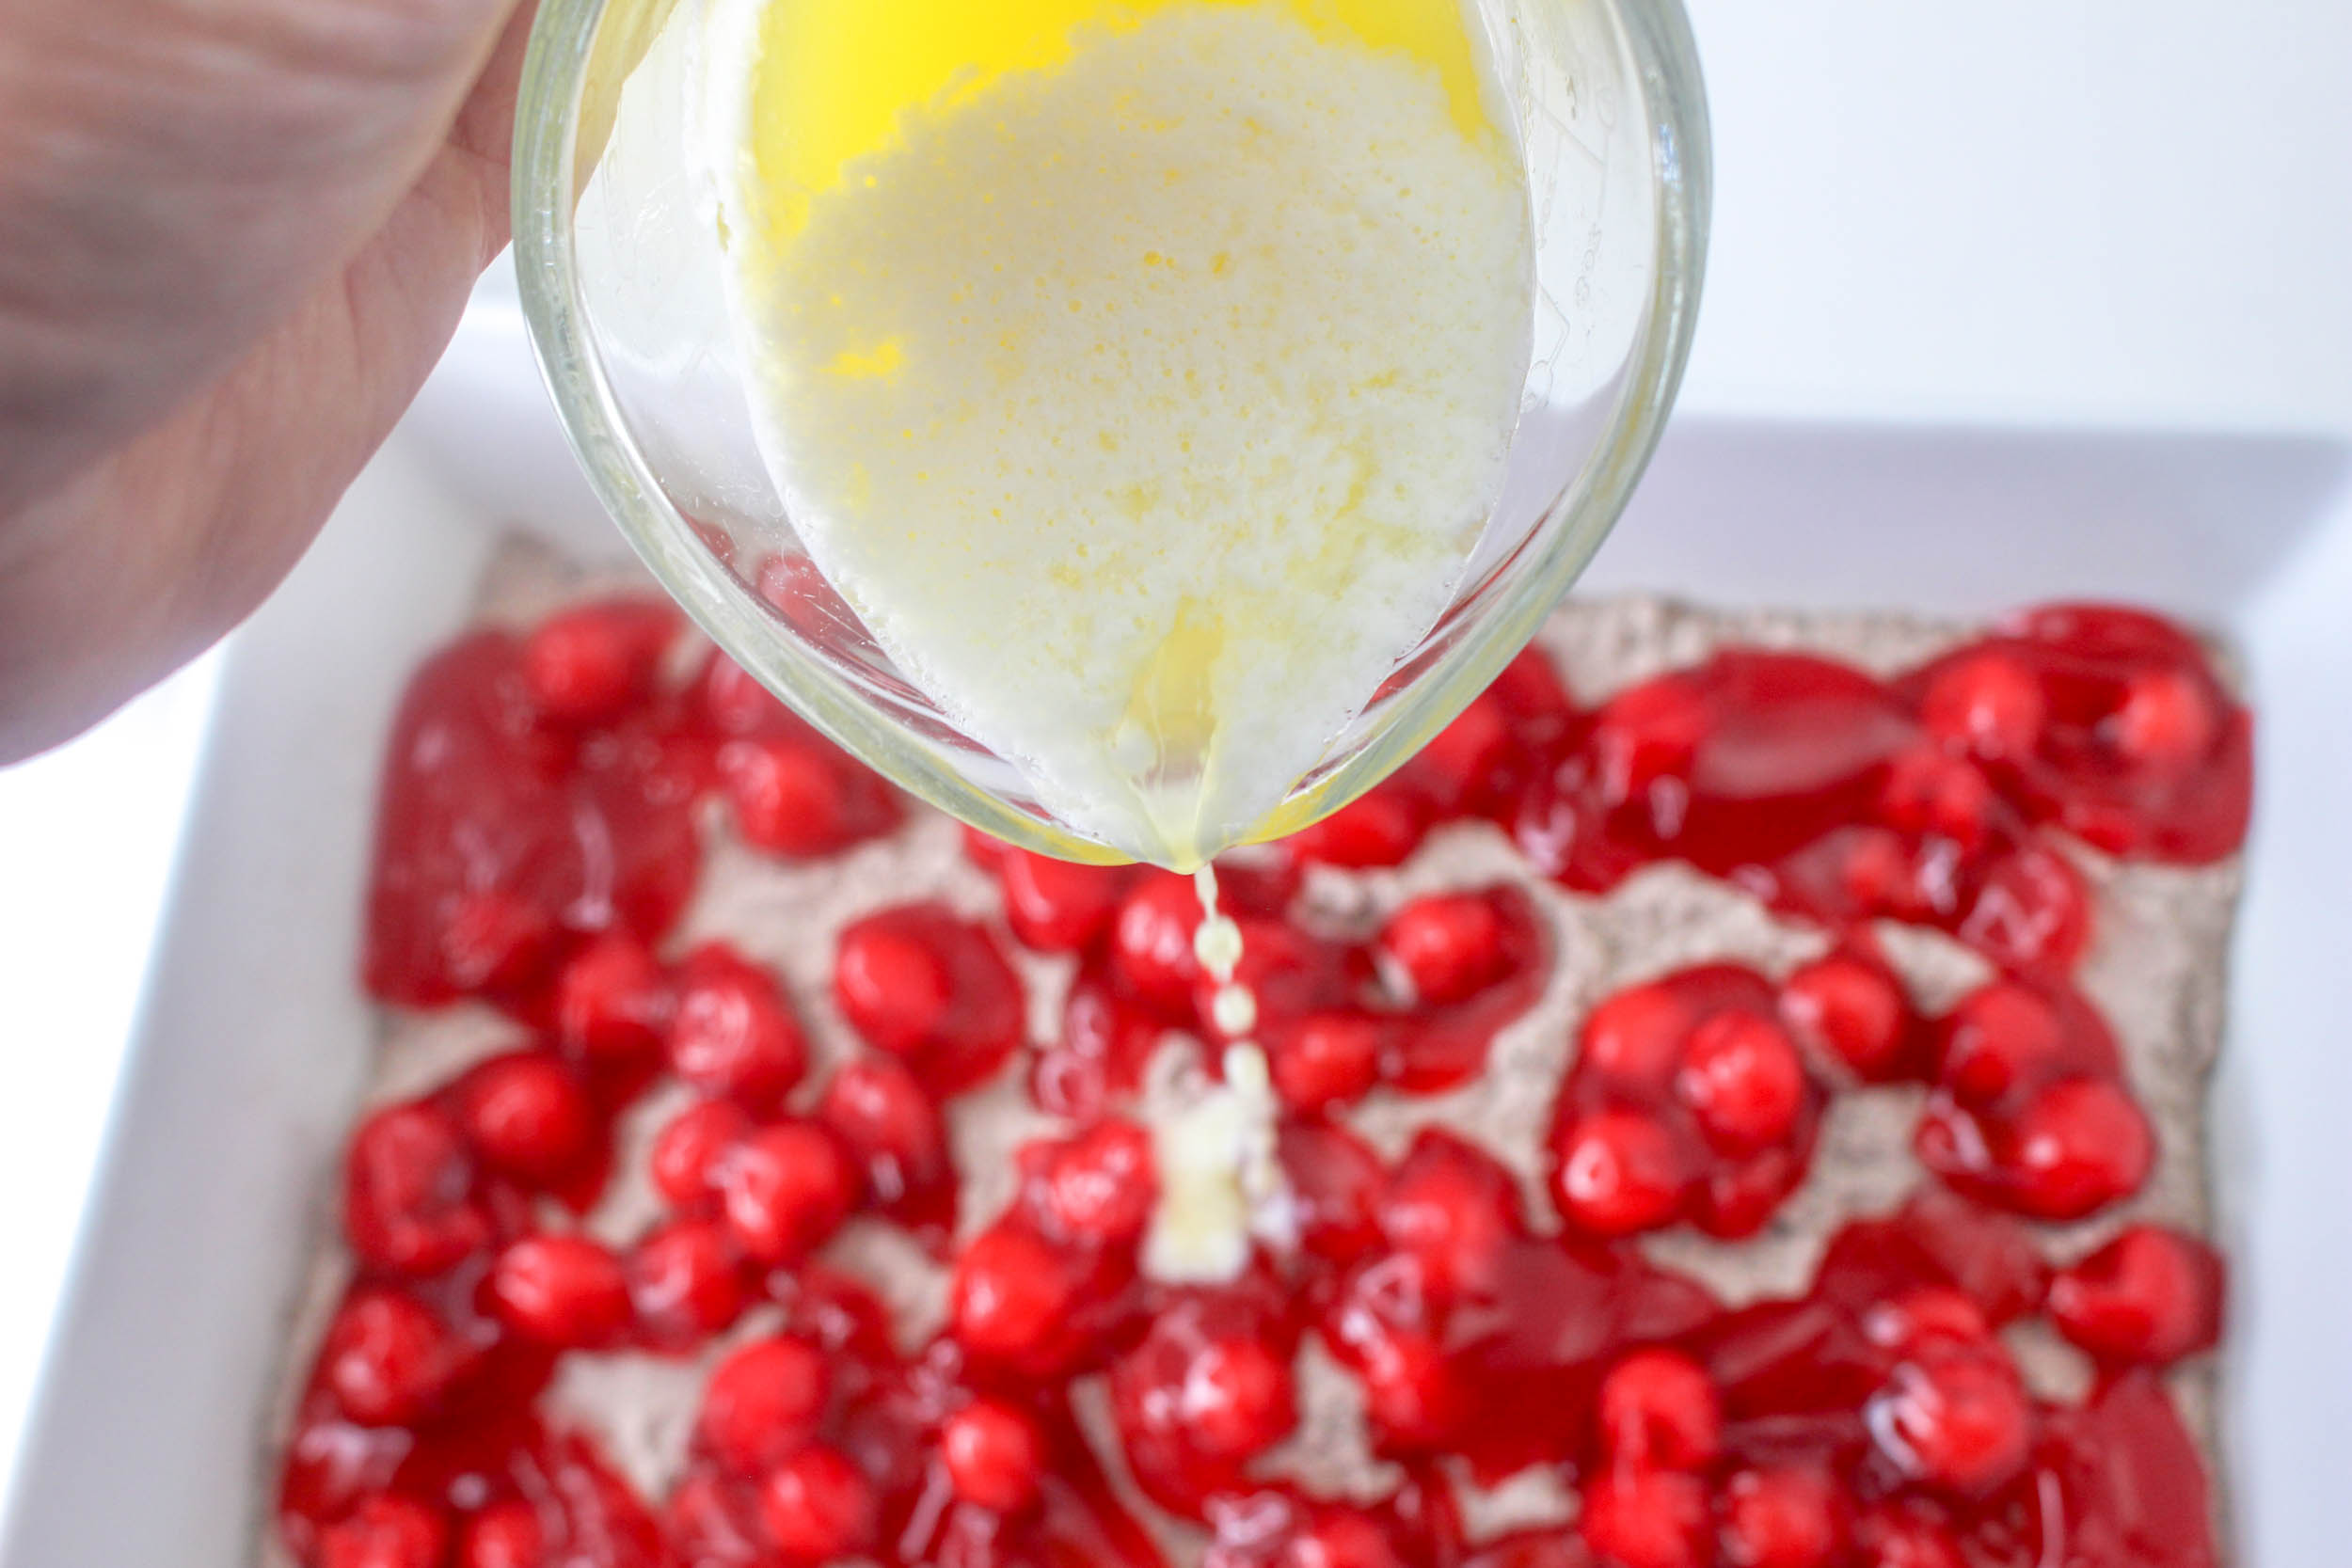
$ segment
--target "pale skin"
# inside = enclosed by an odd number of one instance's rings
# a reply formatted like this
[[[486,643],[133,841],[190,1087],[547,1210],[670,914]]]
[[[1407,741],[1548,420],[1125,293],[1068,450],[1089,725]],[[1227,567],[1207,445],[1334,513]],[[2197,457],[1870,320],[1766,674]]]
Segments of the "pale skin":
[[[71,737],[209,645],[257,606],[300,556],[336,500],[404,410],[453,331],[472,282],[507,240],[507,148],[530,0],[0,0],[0,763],[23,758]]]

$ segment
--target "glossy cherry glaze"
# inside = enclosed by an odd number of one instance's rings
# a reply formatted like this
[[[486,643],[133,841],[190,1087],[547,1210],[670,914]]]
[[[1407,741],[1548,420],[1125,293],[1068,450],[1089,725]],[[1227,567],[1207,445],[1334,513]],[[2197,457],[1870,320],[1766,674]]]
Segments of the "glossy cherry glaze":
[[[698,872],[704,800],[756,852],[825,857],[897,827],[909,808],[715,654],[683,673],[667,607],[616,599],[453,644],[415,676],[388,759],[364,972],[374,994],[403,1006],[483,998],[516,1020],[517,1043],[425,1096],[375,1108],[354,1132],[343,1177],[343,1232],[356,1267],[300,1398],[280,1486],[283,1538],[311,1568],[789,1568],[839,1559],[971,1568],[1164,1564],[1136,1496],[1197,1527],[1213,1568],[2206,1568],[2216,1562],[2203,1466],[2154,1373],[2218,1338],[2221,1261],[2198,1239],[2142,1224],[2086,1256],[2051,1259],[2026,1222],[2096,1213],[2140,1186],[2155,1151],[2106,1024],[2066,980],[2090,905],[2056,829],[2116,854],[2195,863],[2232,852],[2246,818],[2249,725],[2191,639],[2137,612],[2075,606],[2035,611],[1891,682],[1796,654],[1731,649],[1580,710],[1548,659],[1531,651],[1400,773],[1326,823],[1219,867],[1279,1097],[1288,1225],[1229,1286],[1161,1286],[1137,1266],[1158,1190],[1150,1133],[1123,1114],[1164,1037],[1219,1037],[1191,940],[1201,913],[1190,881],[1151,870],[1073,867],[968,837],[1003,897],[996,920],[918,901],[873,911],[841,933],[831,1000],[867,1050],[812,1074],[801,996],[735,948],[669,941]],[[1425,895],[1345,933],[1296,918],[1308,869],[1397,865],[1448,822],[1500,824],[1544,873],[1589,893],[1657,860],[1683,861],[1839,933],[1836,951],[1778,979],[1723,964],[1663,974],[1604,998],[1581,1020],[1542,1159],[1553,1220],[1492,1150],[1434,1130],[1385,1161],[1345,1121],[1367,1096],[1435,1094],[1479,1075],[1491,1041],[1543,992],[1555,937],[1536,896],[1510,882]],[[1682,1224],[1733,1239],[1762,1227],[1805,1174],[1829,1101],[1857,1084],[1927,1085],[1915,1148],[1931,1175],[1895,1212],[1845,1227],[1802,1295],[1726,1311],[1694,1282],[1646,1261],[1630,1237]],[[543,1415],[539,1397],[566,1356],[702,1356],[756,1308],[766,1315],[710,1370],[681,1470],[664,1497],[641,1497],[589,1437]],[[1016,1198],[960,1246],[948,1107],[1010,1069],[1068,1130],[1018,1151]],[[1401,1479],[1373,1502],[1310,1497],[1269,1467],[1297,1427],[1310,1350],[1357,1382],[1370,1446]],[[907,1229],[946,1270],[946,1330],[908,1346],[876,1292],[826,1259],[851,1221]],[[664,1079],[695,1091],[653,1140],[648,1175],[667,1212],[630,1245],[607,1249],[580,1229],[610,1176],[616,1117]],[[1983,951],[2004,974],[1936,1017],[1915,1006],[1867,930],[1879,917],[1939,927]],[[1576,1523],[1469,1539],[1454,1478],[1496,1481],[1547,1465],[1582,1497]],[[2097,1361],[2097,1385],[2076,1406],[2031,1398],[1999,1331],[2039,1314]],[[1057,1031],[1032,1045],[1019,948],[1073,967]]]
[[[1506,819],[1530,858],[1574,888],[1603,890],[1641,864],[1670,857],[1733,879],[1791,913],[1840,927],[1881,916],[1946,928],[2005,967],[2063,973],[2089,940],[2089,901],[2078,874],[2035,830],[2051,823],[2109,852],[2195,864],[2225,857],[2242,841],[2250,805],[2250,723],[2190,638],[2136,610],[2076,605],[2034,610],[1891,683],[1814,657],[1736,649],[1620,692],[1596,711],[1541,778],[1514,796]]]

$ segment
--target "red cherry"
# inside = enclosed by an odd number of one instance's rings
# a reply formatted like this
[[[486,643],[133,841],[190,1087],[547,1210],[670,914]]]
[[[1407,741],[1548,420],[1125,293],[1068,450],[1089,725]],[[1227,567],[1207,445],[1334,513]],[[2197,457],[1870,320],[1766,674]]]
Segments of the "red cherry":
[[[2087,944],[2090,928],[2090,904],[2080,877],[2063,857],[2043,845],[2028,844],[1993,863],[1955,934],[2006,969],[2039,973],[2064,972],[2074,963]]]
[[[652,688],[661,659],[676,634],[679,618],[675,608],[663,601],[631,597],[585,605],[553,615],[532,632],[521,650],[525,686],[542,716],[560,723],[580,725],[605,723],[618,718]]]
[[[556,952],[558,927],[549,913],[511,892],[496,888],[464,894],[452,908],[438,938],[442,959],[451,982],[464,993],[494,993],[524,990],[540,978]]]
[[[771,1110],[800,1081],[806,1065],[806,1045],[776,978],[723,944],[712,943],[691,953],[680,967],[675,1017],[668,1043],[670,1064],[678,1076],[707,1095],[728,1097],[756,1112]]]
[[[320,1378],[345,1415],[358,1423],[375,1426],[407,1424],[429,1413],[450,1382],[462,1355],[462,1347],[449,1328],[426,1307],[406,1294],[382,1288],[358,1287],[342,1304],[326,1334],[320,1358]]]
[[[1438,1344],[1424,1334],[1387,1322],[1356,1302],[1341,1308],[1334,1349],[1355,1371],[1364,1386],[1367,1414],[1376,1431],[1391,1443],[1426,1448],[1445,1442],[1464,1415],[1464,1390]]]
[[[1682,1046],[1694,1022],[1690,1006],[1667,985],[1639,985],[1613,994],[1593,1009],[1581,1031],[1579,1064],[1625,1086],[1663,1087],[1681,1060]]]
[[[373,1113],[354,1133],[347,1159],[344,1190],[344,1234],[359,1260],[385,1272],[418,1276],[438,1274],[488,1243],[490,1222],[472,1197],[472,1161],[456,1123],[437,1106],[403,1102]]]
[[[1407,764],[1404,772],[1438,812],[1451,815],[1483,805],[1496,798],[1516,749],[1509,720],[1502,702],[1484,694],[1474,700]]]
[[[746,1256],[771,1265],[796,1262],[830,1238],[850,1213],[857,1194],[857,1178],[834,1137],[817,1125],[794,1120],[756,1130],[725,1150],[711,1172],[725,1223]]]
[[[2038,746],[2046,718],[2046,699],[2032,671],[2015,657],[1986,649],[1943,666],[1931,679],[1922,701],[1921,719],[1930,733],[1947,744],[1989,759],[2016,761],[2029,757]]]
[[[663,1511],[662,1527],[680,1562],[693,1564],[748,1564],[775,1559],[758,1519],[756,1492],[710,1467],[690,1467],[673,1487]]]
[[[1706,1484],[1695,1477],[1670,1471],[1613,1467],[1596,1476],[1585,1488],[1581,1526],[1597,1561],[1612,1568],[1706,1568],[1711,1560],[1708,1501]]]
[[[501,1322],[524,1337],[556,1348],[581,1349],[600,1347],[615,1340],[629,1321],[631,1306],[628,1281],[619,1260],[604,1245],[585,1236],[550,1234],[526,1237],[511,1244],[499,1257],[486,1285],[490,1306]]]
[[[1734,1474],[1723,1489],[1721,1543],[1724,1568],[1827,1568],[1843,1547],[1839,1491],[1828,1476],[1816,1469],[1798,1467],[1743,1469]]]
[[[1040,1220],[1063,1236],[1098,1245],[1122,1244],[1138,1239],[1148,1223],[1157,1197],[1157,1178],[1151,1135],[1134,1123],[1115,1119],[1103,1122],[1050,1150],[1043,1164],[1033,1204]]]
[[[1597,716],[1590,744],[1605,800],[1613,806],[1635,800],[1660,778],[1687,774],[1712,723],[1706,700],[1688,675],[1668,675],[1628,689],[1610,701]]]
[[[1721,1415],[1713,1385],[1700,1365],[1677,1351],[1658,1349],[1636,1352],[1620,1360],[1602,1381],[1597,1397],[1597,1420],[1604,1454],[1621,1466],[1698,1471],[1714,1458],[1720,1442]]]
[[[719,749],[714,762],[738,830],[745,843],[771,853],[792,858],[818,857],[846,847],[860,836],[850,791],[852,778],[844,760],[813,735],[770,734],[731,740]]]
[[[1130,875],[1126,868],[1080,865],[1017,849],[1008,849],[993,863],[1008,925],[1025,944],[1042,951],[1080,952],[1091,947],[1114,918]]]
[[[1690,1218],[1698,1227],[1720,1240],[1736,1241],[1755,1234],[1769,1221],[1781,1203],[1803,1180],[1806,1164],[1796,1148],[1780,1144],[1738,1161],[1716,1161],[1706,1171],[1692,1197]]]
[[[2105,1361],[2162,1366],[2213,1347],[2219,1338],[2224,1269],[2220,1257],[2201,1240],[2176,1230],[2140,1224],[2124,1229],[2104,1247],[2052,1277],[2047,1297],[2048,1314],[2067,1339]]]
[[[1021,982],[992,935],[942,904],[928,901],[883,910],[850,926],[839,938],[834,969],[834,995],[846,1017],[867,1039],[886,1052],[909,1057],[929,1092],[942,1099],[971,1089],[995,1072],[1025,1037],[1025,997]]]
[[[1411,901],[1398,910],[1376,939],[1376,951],[1411,997],[1424,1006],[1440,1006],[1463,1000],[1499,979],[1504,966],[1502,920],[1490,898],[1481,893],[1432,895]]]
[[[868,921],[844,930],[836,951],[834,991],[844,1015],[862,1037],[880,1049],[902,1055],[915,1053],[936,1033],[952,1004],[948,969],[936,952],[911,931]]]
[[[2010,1136],[2008,1164],[2014,1175],[2010,1196],[2026,1212],[2047,1220],[2078,1219],[2139,1190],[2155,1159],[2153,1134],[2143,1112],[2122,1086],[2105,1078],[2075,1078],[2053,1084],[2037,1094],[2019,1113]]]
[[[637,1061],[657,1053],[674,1013],[674,999],[660,967],[648,950],[634,938],[617,931],[603,935],[580,951],[563,967],[555,985],[554,1010],[558,1036],[566,1048],[592,1061]]]
[[[823,1352],[802,1338],[780,1337],[753,1341],[730,1353],[712,1371],[695,1430],[700,1443],[719,1463],[739,1475],[755,1475],[779,1463],[815,1437],[831,1396],[831,1379]]]
[[[490,990],[501,1004],[538,1017],[545,999],[534,990],[560,952],[559,923],[588,928],[619,924],[646,934],[665,928],[694,879],[682,752],[647,724],[583,744],[533,727],[520,699],[517,641],[503,632],[486,629],[463,639],[428,661],[409,687],[390,747],[368,921],[367,984],[378,996],[411,1006],[438,1006],[466,992]]]
[[[2064,1027],[2053,1004],[2041,992],[2019,984],[1998,980],[1969,994],[1954,1009],[1944,1024],[1938,1078],[1963,1103],[1979,1105],[1993,1103],[2044,1074],[2061,1060],[2066,1042]]]
[[[1014,847],[977,828],[963,824],[961,829],[961,838],[966,858],[981,869],[993,871],[1007,855],[1013,852]]]
[[[1172,875],[1152,874],[1143,877],[1121,903],[1112,927],[1111,970],[1125,993],[1166,1017],[1189,1020],[1194,990],[1201,972],[1194,951],[1194,938],[1204,915],[1190,879]]]
[[[1872,1306],[1864,1315],[1864,1330],[1870,1341],[1904,1356],[1942,1346],[1986,1346],[1992,1343],[1992,1327],[1979,1305],[1961,1291],[1938,1285],[1916,1288]]]
[[[1743,1011],[1720,1013],[1701,1023],[1691,1037],[1676,1087],[1713,1146],[1725,1153],[1748,1153],[1779,1142],[1792,1132],[1807,1093],[1807,1082],[1795,1048],[1777,1025]]]
[[[438,1568],[444,1548],[447,1528],[439,1513],[412,1498],[382,1494],[366,1499],[349,1515],[328,1528],[320,1537],[317,1557],[319,1568]]]
[[[692,701],[707,727],[721,736],[748,736],[797,725],[798,721],[758,680],[722,652],[712,650],[691,688]]]
[[[1299,893],[1305,876],[1296,856],[1279,845],[1239,848],[1217,858],[1216,863],[1220,892],[1220,906],[1239,918],[1246,916],[1279,924]]]
[[[819,1118],[862,1162],[869,1187],[879,1201],[888,1205],[941,1180],[946,1173],[946,1132],[939,1109],[908,1069],[896,1061],[876,1060],[847,1063],[832,1078],[818,1111]]]
[[[1278,1157],[1294,1199],[1301,1244],[1311,1255],[1331,1261],[1349,1261],[1377,1244],[1380,1239],[1374,1210],[1386,1180],[1377,1155],[1352,1132],[1329,1123],[1286,1120],[1278,1131]]]
[[[1996,1346],[1930,1346],[1915,1358],[1898,1363],[1882,1390],[1872,1396],[1864,1409],[1865,1423],[1878,1448],[1899,1472],[1964,1500],[1987,1497],[2022,1472],[2030,1454],[2033,1436],[2031,1405],[2012,1365]]]
[[[596,1113],[583,1087],[559,1061],[545,1053],[523,1052],[494,1058],[476,1067],[460,1081],[455,1097],[467,1136],[485,1163],[532,1185],[552,1183],[576,1167],[596,1139]]]
[[[2049,1270],[2033,1237],[2012,1218],[1966,1200],[1944,1186],[1930,1182],[1917,1186],[1893,1219],[1908,1240],[1994,1323],[2005,1323],[2040,1308],[2045,1293]]]
[[[1115,1097],[1134,1090],[1164,1031],[1161,1022],[1136,1005],[1113,994],[1108,983],[1083,972],[1072,984],[1064,1009],[1060,1040],[1040,1051],[1033,1065],[1030,1083],[1031,1096],[1041,1110],[1082,1122],[1099,1117]]]
[[[1853,955],[1838,952],[1795,971],[1783,985],[1780,1008],[1783,1021],[1802,1041],[1840,1060],[1865,1082],[1883,1082],[1903,1072],[1909,1009],[1899,980],[1882,965]]]
[[[1111,1364],[1109,1402],[1130,1470],[1146,1492],[1171,1508],[1198,1518],[1208,1497],[1236,1488],[1245,1461],[1274,1445],[1295,1427],[1296,1412],[1289,1357],[1295,1340],[1265,1312],[1275,1303],[1263,1293],[1263,1281],[1248,1281],[1227,1291],[1207,1288],[1174,1291],[1160,1298],[1143,1334]]]
[[[874,1537],[877,1508],[872,1487],[864,1473],[835,1449],[812,1444],[778,1465],[764,1481],[759,1495],[759,1514],[772,1543],[787,1559],[799,1563],[817,1564],[859,1553]]]
[[[1268,1028],[1263,1041],[1275,1089],[1288,1107],[1306,1114],[1355,1102],[1370,1091],[1377,1081],[1385,1034],[1379,1022],[1357,1013],[1318,1012]]]
[[[692,1346],[730,1326],[743,1308],[745,1296],[736,1247],[724,1227],[715,1220],[689,1219],[660,1227],[639,1241],[626,1260],[630,1294],[641,1323],[659,1343],[674,1347]]]
[[[1515,1530],[1484,1542],[1465,1561],[1464,1568],[1591,1568],[1592,1556],[1582,1537],[1571,1526]]]
[[[1680,1204],[1685,1179],[1682,1159],[1666,1131],[1655,1119],[1632,1111],[1608,1110],[1574,1119],[1556,1145],[1552,1192],[1564,1219],[1577,1229],[1603,1238],[1624,1236],[1670,1223]]]
[[[1574,700],[1550,657],[1540,647],[1530,645],[1514,657],[1498,675],[1486,693],[1506,716],[1518,742],[1535,752],[1547,752],[1566,736],[1577,717]]]
[[[1994,832],[1997,796],[1983,769],[1973,762],[1933,749],[1912,749],[1892,758],[1878,807],[1882,821],[1911,835],[1931,835],[1951,841],[1965,854],[1981,848]]]
[[[976,1355],[1017,1363],[1036,1360],[1053,1346],[1073,1306],[1075,1289],[1063,1257],[1041,1237],[1023,1227],[1001,1224],[977,1236],[957,1260],[951,1290],[951,1318],[956,1339]]]
[[[2102,728],[2105,736],[2120,754],[2146,767],[2185,768],[2208,754],[2221,729],[2221,716],[2201,682],[2186,670],[2162,668],[2142,671],[2132,675],[2113,714]]]
[[[1178,1388],[1176,1419],[1196,1450],[1216,1459],[1236,1460],[1263,1451],[1287,1434],[1296,1424],[1291,1367],[1260,1338],[1228,1337],[1204,1344],[1190,1357]]]
[[[1279,1560],[1280,1568],[1404,1568],[1404,1560],[1379,1523],[1354,1509],[1327,1508],[1321,1510],[1295,1534]]]
[[[941,1458],[949,1481],[960,1497],[977,1506],[1009,1514],[1025,1508],[1036,1496],[1044,1461],[1042,1439],[1034,1421],[1025,1412],[999,1400],[982,1398],[951,1414],[943,1424],[940,1436]]]
[[[685,1209],[699,1204],[710,1193],[716,1161],[753,1129],[752,1119],[729,1100],[707,1100],[687,1106],[661,1128],[653,1144],[649,1158],[650,1177],[658,1192],[673,1205]]]
[[[1375,1210],[1375,1220],[1389,1247],[1419,1263],[1423,1287],[1434,1299],[1447,1301],[1491,1290],[1502,1266],[1504,1251],[1518,1221],[1518,1199],[1513,1177],[1490,1157],[1453,1136],[1424,1130],[1395,1171]]]
[[[543,1568],[546,1539],[535,1510],[526,1501],[511,1498],[489,1504],[466,1521],[457,1550],[457,1568]]]
[[[1850,922],[1876,914],[1907,920],[1925,920],[1933,913],[1933,904],[1922,886],[1922,855],[1891,830],[1873,827],[1850,827],[1834,830],[1817,842],[1821,849],[1830,853],[1835,878],[1835,894],[1828,913]]]
[[[1965,1568],[1965,1560],[1957,1537],[1947,1525],[1923,1512],[1886,1503],[1865,1513],[1856,1522],[1853,1533],[1857,1568]]]
[[[1399,865],[1418,847],[1427,825],[1423,810],[1399,791],[1385,785],[1377,787],[1284,841],[1286,847],[1307,860],[1345,869],[1367,869]]]

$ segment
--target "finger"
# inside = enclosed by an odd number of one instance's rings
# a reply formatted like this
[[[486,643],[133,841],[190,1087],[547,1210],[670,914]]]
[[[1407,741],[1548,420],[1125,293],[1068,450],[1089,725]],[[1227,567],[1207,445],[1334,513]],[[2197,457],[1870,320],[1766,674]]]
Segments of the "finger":
[[[421,179],[501,35],[514,0],[0,0],[0,515],[39,494],[224,372],[261,332],[346,263]]]

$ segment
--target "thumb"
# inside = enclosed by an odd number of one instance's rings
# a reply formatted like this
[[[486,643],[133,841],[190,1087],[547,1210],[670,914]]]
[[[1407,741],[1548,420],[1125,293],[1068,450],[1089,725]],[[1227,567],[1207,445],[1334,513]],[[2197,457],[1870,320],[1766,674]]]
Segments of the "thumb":
[[[0,0],[0,512],[29,499],[152,421],[229,366],[257,336],[339,269],[387,217],[439,150],[516,0]]]

